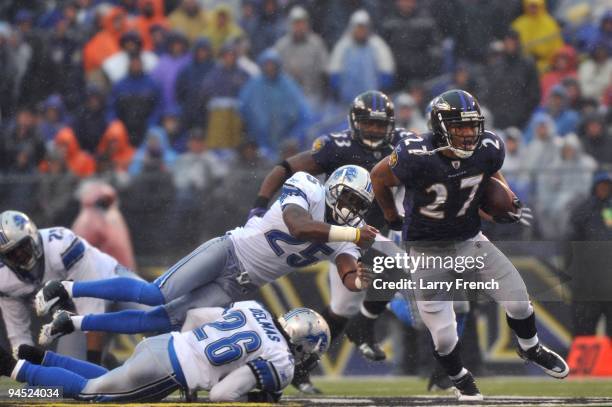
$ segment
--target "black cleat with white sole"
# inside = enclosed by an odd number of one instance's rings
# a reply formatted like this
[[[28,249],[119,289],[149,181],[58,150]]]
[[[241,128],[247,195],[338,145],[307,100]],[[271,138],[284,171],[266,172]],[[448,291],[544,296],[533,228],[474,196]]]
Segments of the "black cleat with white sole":
[[[66,289],[60,280],[49,280],[36,295],[35,300],[35,305],[37,316],[43,316],[49,314],[61,309],[73,312],[75,311],[75,306]]]
[[[555,352],[538,343],[538,344],[526,351],[519,347],[517,352],[520,357],[527,362],[530,362],[541,368],[545,373],[554,378],[563,379],[569,374],[570,370],[564,359]]]
[[[483,400],[483,396],[477,386],[474,378],[470,372],[467,372],[465,375],[458,379],[453,381],[455,389],[455,393],[459,401],[479,401]]]
[[[76,314],[64,310],[60,310],[55,313],[51,322],[42,326],[39,338],[39,344],[42,346],[48,346],[60,337],[72,333],[75,329],[71,317]]]

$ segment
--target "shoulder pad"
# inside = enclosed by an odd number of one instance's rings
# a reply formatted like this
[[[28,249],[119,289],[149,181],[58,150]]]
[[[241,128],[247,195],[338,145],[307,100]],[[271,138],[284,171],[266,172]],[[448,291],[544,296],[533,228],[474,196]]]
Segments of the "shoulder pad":
[[[504,147],[504,143],[502,139],[496,134],[490,131],[486,130],[483,135],[482,139],[481,144],[483,148],[492,147],[496,148],[498,150],[502,150]]]

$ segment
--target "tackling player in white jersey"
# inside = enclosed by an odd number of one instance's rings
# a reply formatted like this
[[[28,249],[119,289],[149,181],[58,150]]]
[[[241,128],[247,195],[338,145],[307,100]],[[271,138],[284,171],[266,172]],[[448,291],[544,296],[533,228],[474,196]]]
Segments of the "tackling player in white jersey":
[[[37,291],[48,281],[56,279],[82,281],[113,278],[119,276],[134,279],[140,279],[137,275],[121,265],[112,257],[100,251],[68,229],[59,227],[38,230],[35,224],[23,213],[15,211],[4,211],[0,215],[0,305],[10,344],[14,351],[21,344],[33,344],[30,329],[30,315],[32,299]],[[79,298],[74,301],[77,313],[104,313],[107,309],[107,301],[90,298]],[[92,334],[87,337],[88,360],[99,362],[103,342],[98,334]],[[74,346],[74,341],[68,340],[66,344],[59,347],[73,355],[84,354],[84,349]],[[57,306],[67,307],[69,303],[65,302]]]
[[[319,314],[306,308],[297,308],[276,319],[256,301],[233,303],[229,308],[206,308],[207,322],[188,332],[175,332],[147,338],[136,347],[132,356],[121,366],[110,371],[96,365],[26,345],[28,360],[14,360],[7,351],[0,349],[0,374],[34,386],[63,386],[64,397],[94,401],[159,401],[179,388],[185,391],[208,390],[211,401],[278,401],[284,388],[291,382],[295,366],[313,358],[317,358],[327,350],[330,341],[329,326]]]
[[[181,326],[188,310],[202,307],[221,306],[251,293],[259,287],[296,269],[324,260],[330,260],[336,263],[342,281],[348,289],[356,291],[367,288],[372,276],[370,270],[358,262],[360,255],[359,246],[366,247],[372,243],[378,231],[361,220],[374,200],[368,171],[360,167],[349,165],[337,169],[324,185],[307,173],[298,172],[285,182],[280,196],[263,218],[254,217],[243,227],[237,228],[220,237],[208,241],[185,257],[152,283],[138,282],[128,279],[103,280],[94,282],[50,282],[36,295],[37,309],[46,313],[49,304],[59,298],[92,297],[136,302],[159,306],[148,312],[128,311],[98,315],[72,316],[65,312],[56,313],[53,322],[44,326],[40,338],[40,344],[47,344],[57,337],[75,330],[132,333],[149,331],[168,332]]]

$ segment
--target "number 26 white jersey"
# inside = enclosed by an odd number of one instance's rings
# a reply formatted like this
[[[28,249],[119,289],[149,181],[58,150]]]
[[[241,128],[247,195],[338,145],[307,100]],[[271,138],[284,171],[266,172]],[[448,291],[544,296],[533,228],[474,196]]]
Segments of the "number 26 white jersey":
[[[190,331],[180,333],[176,332],[172,333],[176,355],[189,388],[209,390],[218,382],[231,372],[245,365],[249,366],[256,378],[259,388],[272,392],[279,392],[290,383],[293,377],[295,362],[287,341],[275,324],[272,315],[256,301],[235,302],[229,309],[213,308],[220,313],[215,320]]]

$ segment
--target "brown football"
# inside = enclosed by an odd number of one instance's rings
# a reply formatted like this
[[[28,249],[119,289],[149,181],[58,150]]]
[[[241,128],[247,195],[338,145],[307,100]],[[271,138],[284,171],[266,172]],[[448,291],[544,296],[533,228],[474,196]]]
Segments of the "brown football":
[[[497,178],[490,177],[484,188],[483,196],[481,205],[481,209],[488,214],[492,216],[501,216],[505,215],[509,212],[515,212],[516,209],[513,202],[516,197],[512,190]]]

